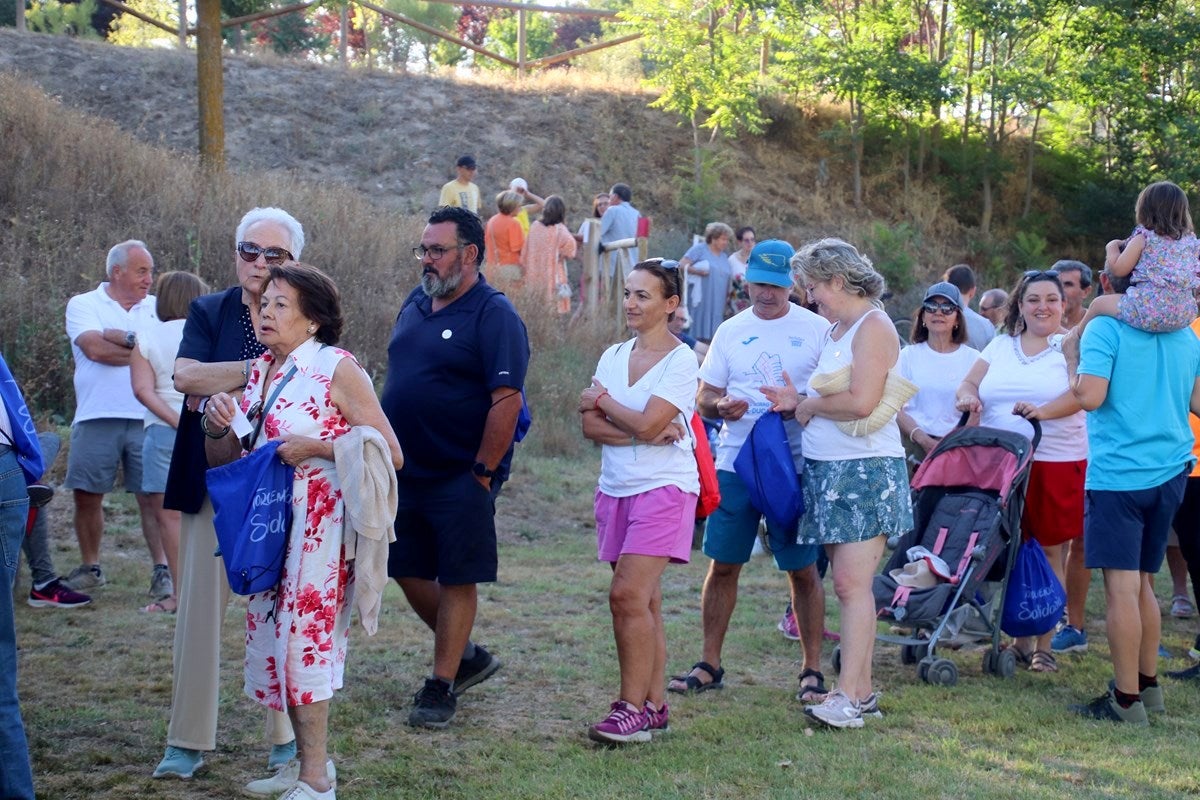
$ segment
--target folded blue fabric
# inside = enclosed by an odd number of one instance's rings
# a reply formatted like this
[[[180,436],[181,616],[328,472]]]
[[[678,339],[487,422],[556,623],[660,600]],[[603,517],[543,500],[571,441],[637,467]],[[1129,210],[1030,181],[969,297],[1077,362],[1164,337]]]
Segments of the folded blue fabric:
[[[751,502],[774,525],[784,530],[792,530],[805,511],[800,478],[796,470],[783,420],[778,412],[767,411],[757,420],[735,459],[734,470],[746,485]],[[790,541],[776,541],[773,535],[769,543],[773,551],[794,543]]]

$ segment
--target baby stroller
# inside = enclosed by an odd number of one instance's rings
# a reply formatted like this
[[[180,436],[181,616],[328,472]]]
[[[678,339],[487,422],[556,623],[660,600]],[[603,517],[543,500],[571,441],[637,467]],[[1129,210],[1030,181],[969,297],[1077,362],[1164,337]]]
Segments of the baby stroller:
[[[1020,544],[1020,523],[1033,455],[1042,434],[1038,421],[1030,420],[1034,430],[1033,442],[1020,434],[988,427],[965,427],[966,413],[957,427],[943,438],[919,467],[912,480],[914,529],[902,536],[883,570],[872,582],[878,617],[912,630],[909,635],[878,634],[877,641],[900,645],[902,664],[918,664],[918,676],[929,684],[951,686],[958,682],[955,662],[935,655],[938,647],[992,639],[983,661],[983,672],[1008,678],[1016,672],[1015,652],[1000,649],[1000,612],[1007,580]]]

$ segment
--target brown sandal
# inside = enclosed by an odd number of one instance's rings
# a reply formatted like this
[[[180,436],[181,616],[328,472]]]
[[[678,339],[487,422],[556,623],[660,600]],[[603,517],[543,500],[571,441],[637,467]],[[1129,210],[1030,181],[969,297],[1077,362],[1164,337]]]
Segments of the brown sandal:
[[[1035,650],[1030,661],[1028,669],[1029,671],[1045,673],[1053,673],[1058,671],[1058,667],[1054,655],[1050,652],[1042,650]]]

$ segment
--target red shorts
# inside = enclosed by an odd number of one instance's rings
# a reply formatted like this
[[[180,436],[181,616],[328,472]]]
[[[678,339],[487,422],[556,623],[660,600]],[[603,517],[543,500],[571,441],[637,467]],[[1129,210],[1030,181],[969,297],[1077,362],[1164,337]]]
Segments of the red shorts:
[[[1032,466],[1021,525],[1024,538],[1034,538],[1043,547],[1055,546],[1082,536],[1084,529],[1084,513],[1086,460],[1067,462],[1051,462],[1035,461]]]

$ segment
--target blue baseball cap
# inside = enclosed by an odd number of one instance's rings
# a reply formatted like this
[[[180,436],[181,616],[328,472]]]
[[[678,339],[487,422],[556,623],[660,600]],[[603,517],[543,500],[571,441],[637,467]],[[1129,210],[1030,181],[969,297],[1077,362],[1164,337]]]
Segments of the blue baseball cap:
[[[745,280],[750,283],[761,283],[790,288],[793,284],[790,262],[795,252],[791,245],[781,240],[766,240],[755,244],[748,259]]]

